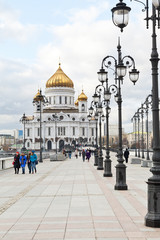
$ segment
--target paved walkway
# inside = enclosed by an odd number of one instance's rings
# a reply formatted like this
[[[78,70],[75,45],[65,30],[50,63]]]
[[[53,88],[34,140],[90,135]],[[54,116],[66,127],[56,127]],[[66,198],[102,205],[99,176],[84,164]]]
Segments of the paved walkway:
[[[0,172],[0,238],[8,240],[32,240],[53,240],[57,239],[94,240],[160,240],[160,229],[150,228],[144,226],[144,217],[147,211],[146,209],[147,197],[146,193],[147,189],[146,181],[150,175],[149,168],[143,168],[138,165],[132,165],[128,162],[127,173],[127,182],[129,189],[128,191],[114,191],[115,179],[115,169],[113,166],[113,171],[114,176],[111,178],[103,178],[103,171],[97,171],[93,164],[93,159],[89,162],[82,162],[81,158],[76,159],[74,158],[61,162],[52,162],[45,160],[45,162],[38,164],[38,173],[29,175],[27,170],[25,175],[15,175],[13,169],[6,170]],[[115,153],[111,153],[114,167],[116,163]]]

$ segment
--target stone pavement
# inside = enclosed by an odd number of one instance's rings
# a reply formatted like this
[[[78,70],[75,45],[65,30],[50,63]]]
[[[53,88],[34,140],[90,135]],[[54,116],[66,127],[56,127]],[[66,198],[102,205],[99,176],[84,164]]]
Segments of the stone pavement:
[[[115,168],[116,162],[115,153],[112,153],[113,167],[113,178],[103,178],[103,171],[97,171],[93,164],[93,158],[88,162],[82,162],[82,158],[75,159],[75,157],[62,162],[51,162],[47,160],[37,166],[38,172],[35,174],[28,174],[28,169],[26,169],[26,174],[15,175],[13,169],[5,170],[0,172],[0,239],[13,240],[53,240],[57,239],[94,240],[160,240],[160,229],[144,227],[144,216],[146,215],[147,193],[147,185],[145,182],[150,175],[149,168],[143,168],[138,165],[127,164],[127,177],[128,191],[114,191],[115,179]]]

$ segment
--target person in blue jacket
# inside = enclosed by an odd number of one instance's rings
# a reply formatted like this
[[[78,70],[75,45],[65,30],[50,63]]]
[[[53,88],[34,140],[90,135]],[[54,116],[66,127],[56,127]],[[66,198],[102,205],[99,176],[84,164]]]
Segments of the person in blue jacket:
[[[37,162],[38,163],[37,159],[37,155],[36,155],[34,150],[33,149],[30,157],[31,165],[32,174],[34,174],[34,170],[36,174],[36,171],[37,173],[36,166]]]
[[[25,174],[25,167],[27,159],[24,153],[22,152],[20,157],[20,161],[19,159],[22,169],[22,174]]]

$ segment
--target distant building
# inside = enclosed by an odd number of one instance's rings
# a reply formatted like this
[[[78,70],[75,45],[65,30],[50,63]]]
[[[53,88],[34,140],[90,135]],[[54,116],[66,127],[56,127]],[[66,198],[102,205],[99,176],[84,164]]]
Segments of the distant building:
[[[109,125],[109,144],[110,146],[117,145],[118,143],[118,138],[119,134],[118,129],[118,125]],[[104,123],[104,128],[103,135],[105,139],[106,133],[106,123]],[[122,135],[126,134],[124,132],[124,128],[122,128]]]
[[[127,134],[127,138],[129,145],[130,148],[135,148],[135,145],[137,149],[138,148],[140,147],[141,149],[143,144],[144,147],[143,148],[146,149],[147,147],[147,133],[145,132],[143,132],[143,141],[142,138],[142,132],[139,132],[139,145],[138,142],[138,132],[134,133],[136,132],[132,132],[132,133]],[[152,132],[149,132],[148,135],[148,147],[151,148],[152,148],[153,135]],[[136,137],[136,141],[135,143],[135,139]]]
[[[10,145],[14,144],[15,140],[14,136],[12,136],[8,134],[0,134],[0,144],[1,148],[4,148],[4,146],[12,146]]]

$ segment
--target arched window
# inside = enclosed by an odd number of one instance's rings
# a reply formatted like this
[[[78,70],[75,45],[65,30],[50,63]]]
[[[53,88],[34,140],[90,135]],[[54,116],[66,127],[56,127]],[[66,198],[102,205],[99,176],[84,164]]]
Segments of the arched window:
[[[82,104],[81,109],[83,111],[85,111],[85,104]]]
[[[59,104],[62,104],[62,98],[63,97],[59,96]]]

